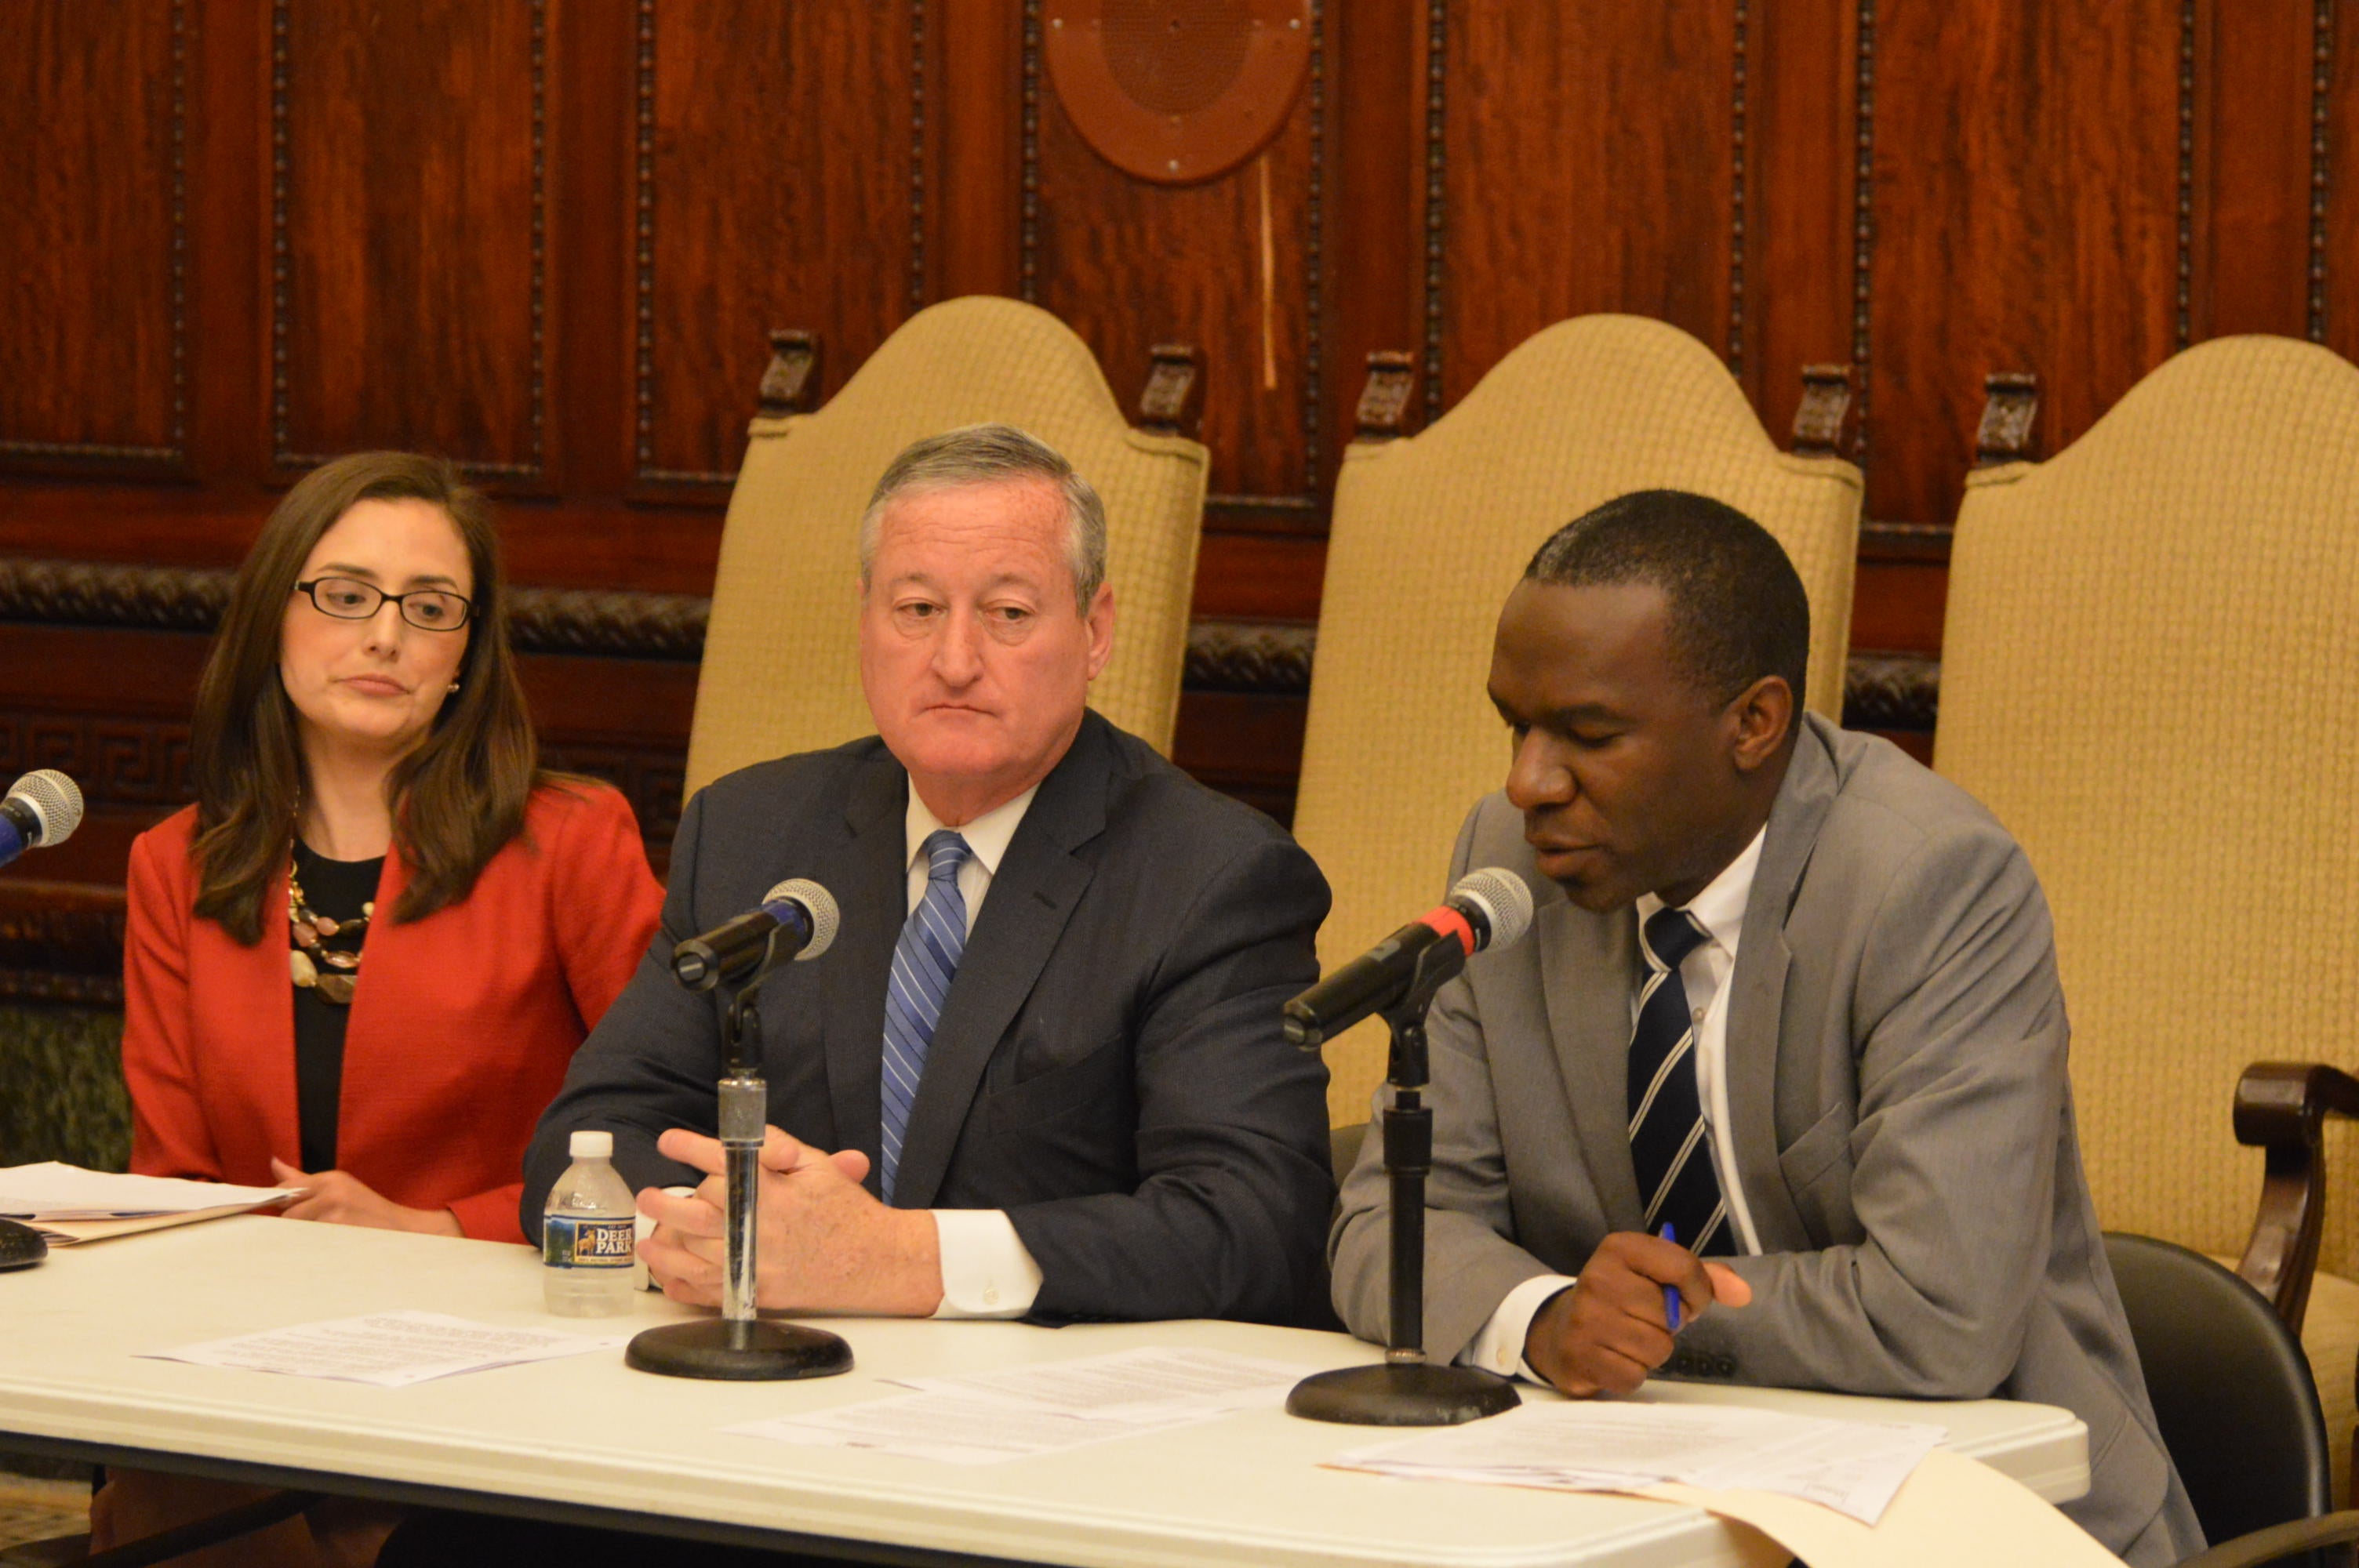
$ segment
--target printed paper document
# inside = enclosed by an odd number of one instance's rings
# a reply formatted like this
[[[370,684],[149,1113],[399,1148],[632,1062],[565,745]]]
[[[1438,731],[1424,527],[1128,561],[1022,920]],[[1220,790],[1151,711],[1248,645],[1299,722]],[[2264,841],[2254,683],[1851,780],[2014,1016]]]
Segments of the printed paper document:
[[[623,1346],[628,1335],[586,1336],[538,1328],[491,1325],[426,1312],[397,1312],[297,1325],[146,1354],[148,1357],[223,1368],[353,1381],[386,1388],[398,1388],[446,1376]]]
[[[56,1162],[0,1168],[0,1217],[36,1221],[81,1221],[220,1210],[234,1206],[259,1206],[300,1196],[300,1189],[245,1187],[209,1182],[96,1172]]]

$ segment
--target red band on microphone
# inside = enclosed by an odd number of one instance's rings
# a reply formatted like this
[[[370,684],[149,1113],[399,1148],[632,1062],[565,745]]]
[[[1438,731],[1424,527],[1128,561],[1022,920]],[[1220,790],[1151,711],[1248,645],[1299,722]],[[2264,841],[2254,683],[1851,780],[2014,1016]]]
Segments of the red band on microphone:
[[[1454,937],[1459,941],[1467,956],[1471,957],[1477,951],[1477,942],[1471,924],[1464,914],[1451,905],[1443,904],[1419,917],[1419,921],[1441,935]]]

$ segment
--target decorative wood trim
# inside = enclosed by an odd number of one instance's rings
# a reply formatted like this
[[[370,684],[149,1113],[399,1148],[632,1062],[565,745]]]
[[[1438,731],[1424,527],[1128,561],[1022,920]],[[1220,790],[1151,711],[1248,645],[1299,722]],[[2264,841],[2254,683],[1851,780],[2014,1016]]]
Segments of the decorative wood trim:
[[[2177,194],[2175,346],[2181,351],[2190,345],[2192,335],[2194,191],[2197,20],[2197,0],[2181,0],[2179,74]]]
[[[2325,342],[2328,325],[2328,230],[2331,144],[2331,93],[2334,64],[2335,29],[2333,0],[2315,0],[2313,17],[2313,58],[2310,209],[2307,334],[2311,342]]]
[[[1021,115],[1019,263],[1019,298],[1027,303],[1038,303],[1038,129],[1042,41],[1040,20],[1040,0],[1024,0],[1021,58]]]
[[[284,470],[308,470],[327,462],[336,454],[298,452],[291,445],[288,387],[291,254],[287,234],[291,182],[288,131],[289,31],[292,0],[272,0],[272,55],[270,110],[272,160],[271,217],[272,283],[270,300],[272,463]],[[528,416],[528,461],[519,463],[452,457],[455,467],[470,477],[535,482],[545,478],[544,450],[547,422],[546,280],[547,183],[546,177],[547,16],[549,0],[530,0],[531,165]]]
[[[170,45],[169,179],[169,336],[171,372],[171,415],[169,442],[162,447],[0,438],[0,455],[44,460],[182,466],[187,462],[187,314],[186,308],[187,212],[186,190],[188,0],[172,0]]]
[[[1305,696],[1310,688],[1316,638],[1316,626],[1304,623],[1207,620],[1192,622],[1189,631],[1183,685],[1189,689],[1245,692],[1275,696]]]
[[[1424,423],[1430,426],[1441,414],[1441,363],[1443,328],[1443,254],[1446,216],[1445,73],[1447,45],[1447,0],[1427,0],[1426,179],[1424,214],[1425,259],[1424,341]]]
[[[1986,398],[1977,433],[1973,468],[1984,469],[2008,462],[2032,460],[2035,456],[2033,434],[2039,402],[2038,375],[2027,372],[1998,372],[1984,376]]]
[[[1148,372],[1139,401],[1137,427],[1149,433],[1194,438],[1201,415],[1200,353],[1192,344],[1163,343],[1152,346]]]
[[[1803,391],[1794,417],[1792,449],[1797,455],[1839,457],[1843,449],[1844,427],[1854,399],[1849,365],[1822,363],[1804,366],[1801,374]]]
[[[1417,377],[1415,356],[1407,351],[1374,350],[1366,355],[1367,376],[1355,410],[1355,441],[1379,444],[1405,437],[1408,406]]]
[[[1730,311],[1726,354],[1731,373],[1741,380],[1744,374],[1745,308],[1746,212],[1748,190],[1747,100],[1749,58],[1749,9],[1747,0],[1734,0],[1731,161],[1732,172],[1732,217],[1730,235]]]
[[[0,885],[0,1000],[46,1002],[114,1009],[123,1006],[122,972],[126,900],[124,889],[13,878]]]
[[[1852,460],[1865,471],[1872,455],[1872,298],[1875,184],[1874,168],[1874,107],[1875,0],[1858,0],[1855,59],[1855,108],[1856,114],[1854,221],[1854,288],[1852,359],[1855,419]]]
[[[234,574],[226,570],[151,568],[0,557],[0,621],[212,633],[228,602]],[[527,587],[512,589],[509,614],[512,639],[519,651],[687,662],[700,660],[710,600],[695,596]]]
[[[1939,659],[1911,654],[1854,653],[1847,659],[1843,712],[1843,727],[1854,729],[1924,733],[1934,730],[1938,709],[1940,666]]]
[[[926,0],[910,0],[911,49],[911,163],[909,200],[911,245],[908,270],[908,308],[913,314],[925,304],[927,260],[926,200],[928,182],[927,149],[928,14]]]
[[[772,355],[757,387],[757,413],[766,418],[813,412],[818,406],[819,373],[821,345],[818,333],[801,330],[772,329],[767,335]]]
[[[636,24],[634,203],[635,320],[634,467],[637,478],[645,481],[653,470],[653,347],[654,343],[653,174],[655,120],[655,0],[638,0]]]

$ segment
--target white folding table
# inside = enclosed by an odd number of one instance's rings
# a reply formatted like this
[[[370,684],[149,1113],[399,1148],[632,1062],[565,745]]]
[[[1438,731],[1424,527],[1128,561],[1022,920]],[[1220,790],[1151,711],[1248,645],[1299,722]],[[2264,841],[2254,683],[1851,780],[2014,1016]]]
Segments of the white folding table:
[[[940,1563],[987,1559],[1125,1568],[1235,1564],[1700,1567],[1762,1563],[1745,1535],[1699,1511],[1642,1499],[1395,1479],[1320,1467],[1321,1458],[1403,1433],[1299,1421],[1273,1409],[1239,1412],[1195,1427],[985,1466],[960,1466],[871,1452],[799,1447],[722,1432],[735,1423],[903,1392],[876,1377],[1003,1368],[1148,1346],[1212,1346],[1318,1369],[1378,1358],[1378,1349],[1340,1335],[1203,1321],[1041,1328],[1016,1324],[834,1320],[859,1362],[851,1375],[798,1383],[692,1383],[629,1371],[617,1351],[504,1368],[394,1390],[139,1358],[137,1352],[376,1311],[425,1309],[500,1325],[629,1328],[689,1314],[652,1294],[627,1319],[561,1320],[541,1311],[538,1259],[518,1247],[245,1217],[56,1250],[43,1266],[0,1277],[0,1449],[361,1496],[890,1562]],[[1943,1424],[1950,1447],[1989,1463],[2055,1502],[2080,1496],[2087,1487],[2086,1429],[2064,1410],[2001,1400],[1919,1402],[1663,1382],[1644,1397]]]

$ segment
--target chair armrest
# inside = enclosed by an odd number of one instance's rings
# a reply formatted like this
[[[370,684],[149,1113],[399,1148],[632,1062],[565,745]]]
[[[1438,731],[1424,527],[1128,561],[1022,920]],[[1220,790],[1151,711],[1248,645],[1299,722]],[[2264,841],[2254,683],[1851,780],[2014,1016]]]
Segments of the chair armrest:
[[[2239,1274],[2268,1298],[2290,1330],[2299,1335],[2302,1325],[2319,1249],[2325,1199],[2325,1164],[2322,1155],[2322,1126],[2327,1115],[2359,1118],[2359,1079],[2331,1066],[2317,1064],[2260,1063],[2247,1068],[2237,1085],[2233,1124],[2239,1142],[2266,1151],[2264,1184],[2253,1230],[2238,1267]]]
[[[2177,1568],[2257,1568],[2301,1551],[2359,1541],[2359,1511],[2343,1510],[2310,1519],[2297,1520],[2259,1530],[2220,1544],[2182,1561]]]

